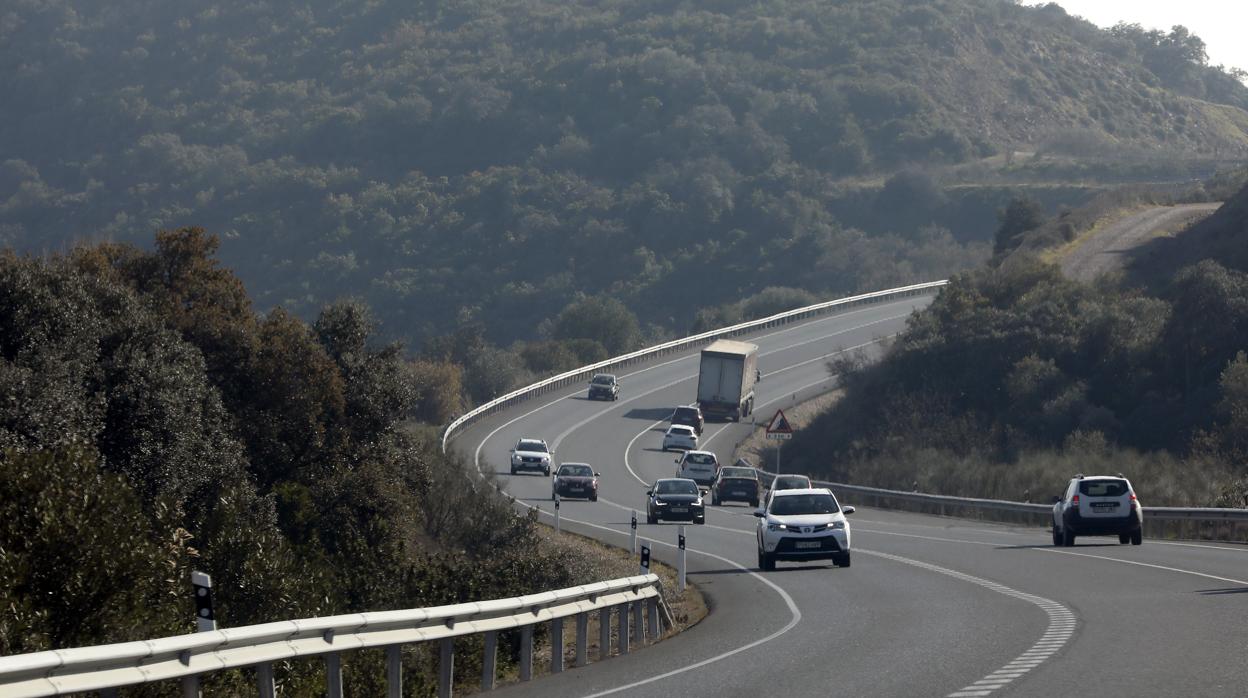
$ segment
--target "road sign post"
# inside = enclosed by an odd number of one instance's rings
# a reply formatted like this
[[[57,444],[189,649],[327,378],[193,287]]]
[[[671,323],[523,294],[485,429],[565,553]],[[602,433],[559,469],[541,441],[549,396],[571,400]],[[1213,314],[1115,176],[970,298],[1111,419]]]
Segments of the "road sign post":
[[[633,554],[637,554],[638,549],[637,544],[638,544],[637,533],[637,513],[634,509],[632,513],[630,524],[631,531],[630,536],[630,552]]]
[[[650,569],[650,555],[651,551],[648,542],[642,540],[640,551],[640,555],[639,574],[644,575],[648,574]]]
[[[557,533],[561,532],[560,507],[560,500],[557,494],[554,497],[554,508],[555,528]]]
[[[778,409],[766,428],[765,438],[776,441],[776,474],[780,474],[780,446],[783,440],[791,439],[793,434],[793,430],[782,410]]]

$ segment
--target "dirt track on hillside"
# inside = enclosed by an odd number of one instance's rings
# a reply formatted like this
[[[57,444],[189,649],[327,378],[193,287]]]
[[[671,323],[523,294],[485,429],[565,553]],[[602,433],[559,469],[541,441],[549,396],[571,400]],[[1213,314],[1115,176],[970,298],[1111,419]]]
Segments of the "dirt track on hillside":
[[[1060,262],[1063,273],[1070,278],[1088,282],[1107,272],[1121,269],[1127,256],[1132,249],[1154,237],[1158,231],[1175,232],[1210,214],[1219,207],[1221,203],[1203,203],[1151,208],[1134,214],[1110,224],[1066,255]]]

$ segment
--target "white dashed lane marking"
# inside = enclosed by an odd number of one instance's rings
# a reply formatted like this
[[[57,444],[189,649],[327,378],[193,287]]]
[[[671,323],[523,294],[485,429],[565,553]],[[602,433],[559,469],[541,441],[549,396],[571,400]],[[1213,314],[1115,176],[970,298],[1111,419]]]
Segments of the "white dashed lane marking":
[[[975,682],[949,694],[946,698],[968,698],[990,695],[993,691],[1007,686],[1014,681],[1021,678],[1055,654],[1070,640],[1077,626],[1077,620],[1074,614],[1062,604],[1045,598],[1019,591],[998,583],[928,563],[881,552],[858,549],[859,553],[875,556],[925,569],[978,585],[993,591],[1034,604],[1044,610],[1050,620],[1047,631],[1026,651],[996,671]]]

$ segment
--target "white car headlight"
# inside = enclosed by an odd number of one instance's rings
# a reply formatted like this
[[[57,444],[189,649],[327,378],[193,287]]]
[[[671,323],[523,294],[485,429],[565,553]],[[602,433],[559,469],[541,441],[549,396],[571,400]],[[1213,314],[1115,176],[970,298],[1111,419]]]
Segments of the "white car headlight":
[[[836,529],[843,529],[846,527],[846,523],[843,521],[835,521],[829,525],[829,528]]]
[[[768,525],[768,530],[773,532],[787,530],[787,526],[781,523],[769,522]]]

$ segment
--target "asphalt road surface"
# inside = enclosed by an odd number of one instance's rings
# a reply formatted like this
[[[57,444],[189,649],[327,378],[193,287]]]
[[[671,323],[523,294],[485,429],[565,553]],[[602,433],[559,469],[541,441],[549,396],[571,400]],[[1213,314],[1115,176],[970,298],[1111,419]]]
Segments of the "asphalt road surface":
[[[689,579],[705,592],[712,610],[703,622],[669,640],[609,660],[495,691],[506,696],[1000,696],[1244,696],[1248,688],[1248,546],[1147,541],[1141,546],[1118,546],[1116,538],[1080,538],[1075,548],[1052,548],[1049,531],[863,508],[851,516],[853,566],[781,563],[775,572],[758,571],[753,518],[747,505],[709,506],[706,526],[687,526]],[[662,359],[622,374],[619,402],[590,402],[582,390],[538,398],[472,426],[452,446],[525,505],[542,507],[544,520],[551,521],[550,480],[539,475],[508,475],[508,449],[521,436],[547,439],[560,461],[587,461],[602,472],[599,502],[562,501],[562,526],[626,547],[631,511],[638,511],[640,538],[650,540],[658,558],[675,565],[676,524],[644,525],[645,483],[674,474],[674,454],[660,452],[661,439],[671,407],[694,400],[697,354]],[[757,419],[834,386],[826,360],[852,347],[877,348],[880,340],[900,331],[912,310],[928,302],[921,298],[877,305],[755,335],[763,378],[758,387]],[[708,422],[702,443],[725,460],[751,425]]]

